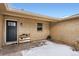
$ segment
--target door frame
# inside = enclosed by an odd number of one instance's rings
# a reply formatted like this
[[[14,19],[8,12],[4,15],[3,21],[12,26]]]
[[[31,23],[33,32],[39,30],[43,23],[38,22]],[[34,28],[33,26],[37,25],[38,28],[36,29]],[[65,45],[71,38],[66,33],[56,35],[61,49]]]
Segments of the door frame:
[[[4,40],[6,45],[13,44],[14,43],[18,43],[18,21],[14,19],[5,19],[4,31]],[[6,21],[17,21],[17,40],[12,42],[7,42],[6,39],[6,27],[7,29],[6,25]]]

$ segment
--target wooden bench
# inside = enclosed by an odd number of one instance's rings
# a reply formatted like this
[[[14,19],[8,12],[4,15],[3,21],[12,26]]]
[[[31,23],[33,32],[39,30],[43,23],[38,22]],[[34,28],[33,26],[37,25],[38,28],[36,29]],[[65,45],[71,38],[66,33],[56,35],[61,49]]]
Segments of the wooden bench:
[[[30,42],[31,41],[30,34],[21,34],[23,35],[19,35],[19,43]]]

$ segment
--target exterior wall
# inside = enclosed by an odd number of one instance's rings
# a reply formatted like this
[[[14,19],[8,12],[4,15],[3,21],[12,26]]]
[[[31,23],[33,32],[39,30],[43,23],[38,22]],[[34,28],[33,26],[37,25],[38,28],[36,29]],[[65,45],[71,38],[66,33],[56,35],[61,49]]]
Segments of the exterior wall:
[[[3,35],[3,17],[4,16],[0,15],[0,49],[2,47],[2,43]]]
[[[24,20],[20,19],[19,22],[19,23],[22,22],[24,24],[21,26],[19,26],[19,34],[26,33],[30,33],[31,39],[32,40],[45,39],[49,34],[49,23],[47,22],[37,20],[29,19],[22,19]],[[43,31],[37,31],[37,23],[43,23]]]
[[[74,42],[79,40],[79,18],[75,18],[71,19],[57,23],[53,25],[53,22],[51,25],[51,34],[52,40],[57,41],[64,43],[70,44],[71,45],[76,44]]]
[[[29,34],[30,34],[31,40],[31,41],[35,40],[44,39],[49,35],[49,22],[37,20],[33,19],[35,20],[31,19],[29,19],[19,18],[15,17],[5,16],[5,19],[13,20],[17,21],[18,24],[17,27],[18,34],[16,35],[18,36],[24,33]],[[43,31],[37,31],[37,23],[43,23]],[[22,22],[22,26],[21,24]],[[5,44],[5,41],[4,42]]]

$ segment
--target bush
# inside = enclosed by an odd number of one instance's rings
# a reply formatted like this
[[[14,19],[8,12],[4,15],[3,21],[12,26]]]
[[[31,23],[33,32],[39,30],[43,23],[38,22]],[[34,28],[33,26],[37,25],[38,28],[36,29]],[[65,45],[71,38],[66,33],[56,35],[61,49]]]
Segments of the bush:
[[[73,50],[78,51],[79,51],[79,41],[75,41],[77,42],[73,45]]]
[[[47,37],[48,40],[51,40],[51,36],[49,34]]]

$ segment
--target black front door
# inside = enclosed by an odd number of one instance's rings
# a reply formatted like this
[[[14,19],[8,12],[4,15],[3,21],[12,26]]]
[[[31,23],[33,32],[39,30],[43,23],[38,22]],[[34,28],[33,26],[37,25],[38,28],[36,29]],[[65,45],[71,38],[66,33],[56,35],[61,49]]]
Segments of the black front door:
[[[13,21],[7,20],[6,23],[6,42],[10,42],[17,41],[17,21]]]

